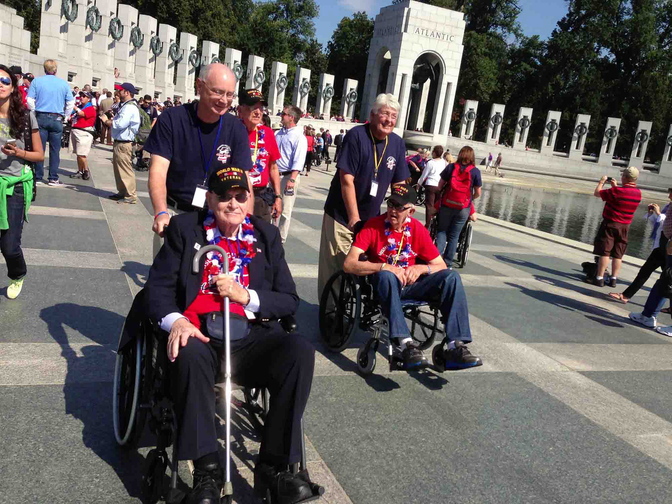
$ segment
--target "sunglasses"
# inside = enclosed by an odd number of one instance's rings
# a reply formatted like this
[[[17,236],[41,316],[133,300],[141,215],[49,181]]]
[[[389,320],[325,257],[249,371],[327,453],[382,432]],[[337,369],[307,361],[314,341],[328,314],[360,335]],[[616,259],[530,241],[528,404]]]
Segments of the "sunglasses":
[[[393,201],[389,200],[387,202],[388,208],[402,212],[409,210],[413,207],[411,206],[406,207],[402,204],[399,204]]]
[[[7,86],[11,85],[12,82],[10,78],[2,76],[1,78],[0,76],[0,84]]]
[[[234,195],[228,194],[223,195],[218,197],[219,202],[224,203],[228,203],[231,199],[235,198],[236,201],[241,204],[247,202],[249,197],[249,193],[245,192],[246,193],[238,193]]]

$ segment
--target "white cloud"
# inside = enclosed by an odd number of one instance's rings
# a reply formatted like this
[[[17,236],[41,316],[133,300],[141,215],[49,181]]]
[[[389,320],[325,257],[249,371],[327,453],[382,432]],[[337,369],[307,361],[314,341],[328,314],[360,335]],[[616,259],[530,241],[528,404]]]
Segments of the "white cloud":
[[[377,12],[376,5],[377,4],[376,0],[338,0],[338,4],[343,7],[353,12],[364,11],[370,15],[374,15],[378,13],[373,11],[376,10]]]

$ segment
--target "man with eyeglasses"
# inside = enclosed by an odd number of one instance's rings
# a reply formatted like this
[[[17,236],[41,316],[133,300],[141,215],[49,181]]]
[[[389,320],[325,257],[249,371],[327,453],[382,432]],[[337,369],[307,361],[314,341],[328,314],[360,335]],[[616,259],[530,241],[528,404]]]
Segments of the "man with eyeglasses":
[[[204,66],[195,82],[199,100],[179,107],[167,107],[157,120],[144,147],[151,155],[148,186],[154,212],[153,230],[155,234],[154,251],[156,255],[161,244],[161,239],[172,215],[205,207],[206,184],[210,173],[219,169],[223,164],[230,163],[249,172],[252,166],[246,128],[238,118],[227,113],[235,95],[236,81],[235,75],[226,65],[216,63]]]
[[[388,208],[385,214],[369,219],[357,235],[344,262],[344,271],[360,276],[370,276],[375,292],[383,313],[389,322],[390,340],[404,364],[405,370],[416,370],[428,364],[421,350],[414,345],[402,310],[402,300],[413,300],[439,303],[447,341],[444,357],[447,369],[457,370],[482,365],[481,359],[471,354],[466,344],[472,341],[466,296],[459,275],[447,267],[427,230],[421,222],[413,217],[417,195],[412,186],[405,184],[393,187],[391,196],[387,200]],[[368,260],[360,261],[361,254],[366,254]]]
[[[379,215],[381,204],[390,185],[400,183],[410,176],[406,159],[406,148],[403,139],[394,133],[400,106],[398,100],[391,94],[379,94],[374,102],[370,115],[369,123],[352,128],[344,138],[336,165],[337,170],[332,180],[328,196],[324,208],[321,236],[318,273],[318,293],[320,297],[324,287],[331,276],[343,268],[343,263],[352,243],[355,232],[369,219]]]

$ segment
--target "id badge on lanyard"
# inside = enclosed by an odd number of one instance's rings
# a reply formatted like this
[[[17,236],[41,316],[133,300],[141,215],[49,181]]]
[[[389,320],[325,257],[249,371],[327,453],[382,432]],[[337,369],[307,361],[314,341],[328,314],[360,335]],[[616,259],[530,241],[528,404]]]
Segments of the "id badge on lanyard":
[[[374,168],[374,174],[370,190],[370,197],[376,197],[378,193],[378,183],[377,178],[379,167],[381,163],[384,158],[385,154],[388,144],[388,137],[385,137],[385,145],[379,160],[375,141],[370,129],[369,130],[369,134],[370,134],[373,146]]]
[[[209,158],[206,158],[200,128],[197,129],[203,158],[204,168],[204,180],[202,184],[196,186],[192,200],[192,206],[199,208],[205,208],[205,203],[207,190],[207,183],[209,174],[209,170],[215,153],[217,149],[217,145],[220,136],[222,123],[222,117],[220,117],[216,136],[213,143],[213,147]]]
[[[370,196],[375,197],[377,196],[378,190],[378,182],[375,180],[373,180],[371,186],[370,192]]]

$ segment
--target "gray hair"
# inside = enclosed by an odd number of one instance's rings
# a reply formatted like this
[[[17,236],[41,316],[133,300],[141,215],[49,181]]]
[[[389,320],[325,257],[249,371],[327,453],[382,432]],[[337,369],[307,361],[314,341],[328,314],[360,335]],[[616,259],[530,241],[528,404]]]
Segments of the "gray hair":
[[[381,108],[386,106],[392,108],[398,113],[400,109],[400,103],[394,95],[390,93],[382,93],[377,96],[375,101],[371,109],[371,113],[376,114],[380,111]]]
[[[294,125],[298,123],[302,115],[302,113],[301,109],[293,105],[286,105],[283,110],[287,110],[286,114],[287,114],[293,118],[294,122]],[[308,127],[313,127],[310,125],[308,125]]]

